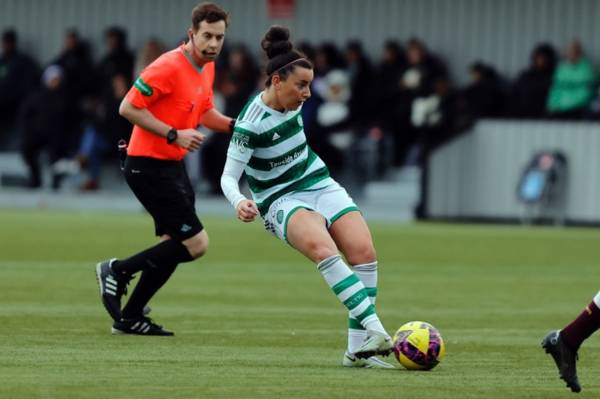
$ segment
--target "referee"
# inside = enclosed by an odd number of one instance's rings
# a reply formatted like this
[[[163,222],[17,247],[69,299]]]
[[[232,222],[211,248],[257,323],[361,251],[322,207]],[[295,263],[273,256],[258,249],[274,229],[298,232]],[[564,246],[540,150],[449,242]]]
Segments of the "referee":
[[[200,257],[208,250],[208,236],[195,212],[195,196],[182,160],[188,151],[198,151],[205,137],[195,129],[200,124],[217,131],[230,132],[235,121],[216,110],[213,105],[214,61],[222,49],[229,15],[217,5],[210,3],[200,3],[192,10],[192,24],[188,32],[189,41],[164,54],[142,71],[120,106],[119,113],[134,125],[127,153],[124,172],[127,183],[137,198],[154,219],[156,236],[160,237],[160,243],[126,259],[112,259],[96,264],[96,273],[103,304],[114,321],[112,334],[129,334],[170,336],[175,335],[145,316],[144,309],[149,301],[170,277],[179,263],[188,262]],[[133,275],[141,270],[141,277],[125,306],[121,309],[121,300]]]

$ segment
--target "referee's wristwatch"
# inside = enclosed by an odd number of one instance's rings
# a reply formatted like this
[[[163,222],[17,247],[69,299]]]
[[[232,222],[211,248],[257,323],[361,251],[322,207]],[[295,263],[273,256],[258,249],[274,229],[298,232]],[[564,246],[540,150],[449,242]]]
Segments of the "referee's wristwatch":
[[[173,143],[177,140],[178,134],[177,130],[173,128],[171,128],[168,132],[166,138],[168,144],[172,144]]]

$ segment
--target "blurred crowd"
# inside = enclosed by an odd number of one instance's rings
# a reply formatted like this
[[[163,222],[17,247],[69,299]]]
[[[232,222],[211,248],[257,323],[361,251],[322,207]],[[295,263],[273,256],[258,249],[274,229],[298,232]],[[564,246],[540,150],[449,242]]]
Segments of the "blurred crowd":
[[[350,186],[363,187],[366,181],[383,178],[396,166],[421,165],[433,149],[469,128],[476,119],[486,117],[503,118],[600,120],[599,73],[586,56],[581,42],[575,40],[562,52],[549,43],[537,44],[517,77],[502,76],[493,65],[475,60],[469,67],[470,82],[461,86],[454,84],[445,61],[418,38],[411,38],[404,42],[390,40],[384,43],[381,58],[374,61],[364,50],[360,41],[350,41],[344,47],[328,42],[319,44],[299,43],[298,47],[315,64],[315,79],[312,86],[312,96],[303,107],[305,129],[310,145],[327,162],[334,176]],[[127,140],[131,129],[129,123],[118,115],[118,106],[135,78],[142,69],[169,48],[156,39],[149,39],[136,55],[128,48],[126,31],[118,27],[111,27],[105,31],[105,50],[99,61],[94,63],[89,46],[74,29],[66,32],[62,52],[41,70],[34,59],[19,50],[16,31],[10,30],[3,32],[0,62],[0,149],[16,139],[30,173],[25,185],[33,188],[42,186],[40,154],[45,152],[51,168],[52,187],[59,188],[63,177],[72,173],[86,174],[81,190],[98,189],[102,162],[117,155],[116,142],[121,139]],[[263,88],[265,77],[260,68],[261,63],[245,45],[229,45],[218,60],[215,92],[222,100],[224,114],[236,116],[250,96]],[[228,144],[228,135],[210,135],[202,151],[200,170],[212,193],[220,193],[219,182]]]

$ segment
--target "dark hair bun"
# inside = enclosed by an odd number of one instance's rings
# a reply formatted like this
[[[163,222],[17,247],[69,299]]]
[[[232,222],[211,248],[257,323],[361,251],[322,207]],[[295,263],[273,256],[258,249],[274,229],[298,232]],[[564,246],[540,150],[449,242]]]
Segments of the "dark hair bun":
[[[291,51],[293,47],[291,42],[289,41],[290,33],[288,29],[284,27],[278,26],[272,26],[269,30],[265,35],[261,43],[261,46],[266,53],[269,59],[272,59],[277,56],[283,54],[287,53]]]

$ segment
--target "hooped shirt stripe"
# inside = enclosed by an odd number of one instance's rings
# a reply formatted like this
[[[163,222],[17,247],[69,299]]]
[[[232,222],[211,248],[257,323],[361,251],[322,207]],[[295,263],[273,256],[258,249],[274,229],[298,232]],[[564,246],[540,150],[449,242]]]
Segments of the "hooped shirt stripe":
[[[283,154],[279,156],[272,158],[266,158],[266,159],[255,157],[251,158],[248,164],[249,167],[256,170],[266,171],[270,171],[274,167],[281,164],[285,163],[291,157],[296,158],[302,154],[308,147],[305,140],[303,143],[297,146]]]
[[[306,171],[310,169],[310,168],[317,158],[317,156],[314,152],[310,151],[304,161],[294,164],[283,173],[275,178],[270,178],[266,177],[259,179],[247,173],[247,179],[252,192],[262,192],[274,186],[286,183],[290,181],[295,181],[305,175]]]
[[[246,164],[245,170],[251,193],[263,215],[268,211],[268,207],[277,199],[289,192],[322,188],[332,182],[326,165],[307,145],[300,108],[282,113],[270,108],[261,100],[262,92],[248,102],[238,117],[228,150],[228,156]]]

